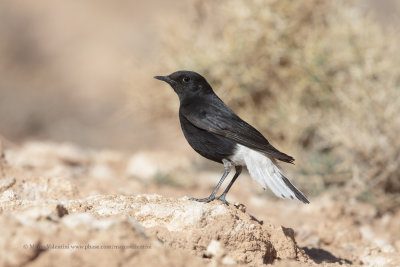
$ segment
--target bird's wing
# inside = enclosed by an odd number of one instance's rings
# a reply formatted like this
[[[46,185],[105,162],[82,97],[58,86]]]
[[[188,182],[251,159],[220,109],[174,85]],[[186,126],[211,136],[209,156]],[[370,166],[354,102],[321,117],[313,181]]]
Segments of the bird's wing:
[[[221,101],[214,101],[206,103],[202,101],[200,102],[193,102],[189,105],[183,105],[180,109],[181,114],[195,126],[215,134],[223,136],[245,146],[271,156],[276,159],[290,163],[294,163],[294,158],[286,154],[281,152],[272,146],[264,136],[260,132],[237,116],[232,110]]]

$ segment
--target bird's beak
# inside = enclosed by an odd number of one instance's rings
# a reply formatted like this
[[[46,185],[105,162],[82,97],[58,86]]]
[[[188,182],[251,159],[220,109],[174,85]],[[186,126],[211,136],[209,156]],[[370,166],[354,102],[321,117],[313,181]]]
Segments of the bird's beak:
[[[168,76],[154,76],[154,78],[168,83],[168,84],[172,85],[173,82],[174,84],[174,81]]]

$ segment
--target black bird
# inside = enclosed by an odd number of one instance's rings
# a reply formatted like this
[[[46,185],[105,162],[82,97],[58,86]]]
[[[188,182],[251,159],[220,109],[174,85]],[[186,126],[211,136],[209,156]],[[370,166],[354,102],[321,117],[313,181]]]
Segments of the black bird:
[[[255,180],[264,188],[269,187],[276,196],[283,198],[297,199],[305,203],[310,203],[305,195],[296,188],[285,176],[277,164],[277,160],[293,164],[294,158],[277,150],[268,141],[262,134],[235,114],[215,93],[205,78],[195,72],[189,71],[178,71],[166,76],[155,76],[154,78],[168,83],[178,95],[180,101],[179,118],[185,138],[194,150],[206,158],[224,164],[225,172],[210,196],[206,198],[191,198],[192,201],[209,202],[217,199],[228,205],[225,196],[241,172],[243,166],[246,166],[251,176]],[[229,184],[221,195],[216,198],[216,193],[234,165],[236,172]]]

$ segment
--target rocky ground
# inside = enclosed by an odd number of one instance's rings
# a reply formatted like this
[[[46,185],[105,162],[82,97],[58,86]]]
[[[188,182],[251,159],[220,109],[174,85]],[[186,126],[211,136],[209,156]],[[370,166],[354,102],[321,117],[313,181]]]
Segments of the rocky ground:
[[[341,265],[400,266],[400,233],[398,229],[400,213],[378,216],[376,209],[371,205],[332,197],[329,193],[310,198],[312,204],[306,205],[298,202],[279,200],[271,197],[250,180],[247,174],[240,178],[228,195],[229,207],[217,202],[205,204],[188,200],[188,196],[204,197],[208,195],[221,175],[220,171],[205,167],[185,156],[164,151],[143,151],[130,155],[113,151],[97,151],[64,144],[32,142],[6,149],[0,161],[0,228],[4,230],[0,238],[0,266],[47,266],[59,264],[97,266],[123,264],[139,264],[143,266],[203,266],[240,265],[259,266],[265,264],[285,266]]]

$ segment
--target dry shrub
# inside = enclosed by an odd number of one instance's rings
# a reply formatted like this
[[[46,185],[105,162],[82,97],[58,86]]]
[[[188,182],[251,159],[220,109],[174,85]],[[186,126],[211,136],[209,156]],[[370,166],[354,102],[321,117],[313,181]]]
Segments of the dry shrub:
[[[327,185],[343,185],[348,197],[364,199],[375,203],[383,210],[394,208],[399,203],[400,181],[400,140],[397,136],[400,131],[400,82],[399,53],[395,53],[398,43],[388,30],[384,31],[370,16],[362,13],[353,1],[295,1],[219,0],[215,1],[196,1],[192,22],[169,31],[165,41],[169,57],[167,62],[170,69],[191,69],[204,74],[220,96],[245,119],[255,124],[281,149],[297,156],[299,176],[304,177],[302,186],[311,186],[315,190],[325,189]]]

